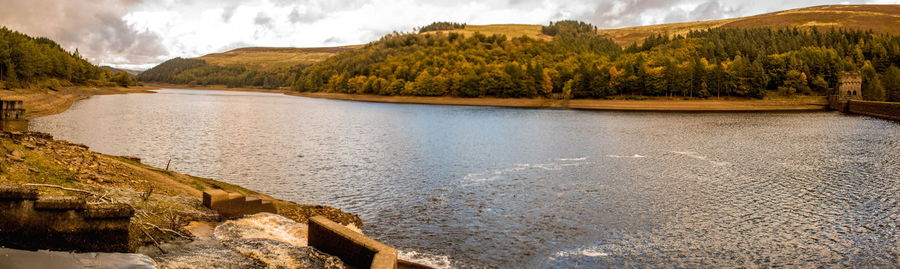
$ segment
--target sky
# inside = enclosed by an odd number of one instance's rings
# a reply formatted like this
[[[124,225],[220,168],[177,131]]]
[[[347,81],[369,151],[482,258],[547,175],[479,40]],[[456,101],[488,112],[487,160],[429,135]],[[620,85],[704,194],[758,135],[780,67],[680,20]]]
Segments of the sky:
[[[82,56],[96,64],[142,70],[174,57],[195,57],[242,47],[257,46],[282,47],[317,47],[364,44],[394,31],[410,32],[415,27],[438,21],[451,21],[478,25],[514,23],[523,24],[546,24],[551,21],[574,19],[591,23],[603,29],[740,17],[796,8],[829,4],[900,4],[900,0],[865,0],[843,1],[811,0],[782,1],[740,0],[498,0],[472,1],[430,0],[146,0],[0,0],[0,25],[31,35],[51,38],[70,51],[77,48]]]

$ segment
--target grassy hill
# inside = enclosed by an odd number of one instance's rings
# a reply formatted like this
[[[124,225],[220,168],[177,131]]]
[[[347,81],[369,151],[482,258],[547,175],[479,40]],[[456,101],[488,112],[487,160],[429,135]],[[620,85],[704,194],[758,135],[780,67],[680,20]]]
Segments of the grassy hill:
[[[362,46],[346,46],[342,47],[304,48],[251,47],[237,49],[221,53],[208,54],[197,59],[205,60],[207,64],[223,66],[232,66],[237,65],[262,69],[274,69],[288,67],[296,65],[307,65],[319,62],[338,53],[352,50]]]
[[[135,77],[139,75],[142,71],[126,69],[112,67],[110,66],[101,66],[99,67],[110,72],[114,74],[119,73],[125,73],[133,77]]]
[[[512,24],[499,24],[495,25],[466,25],[464,29],[433,31],[427,33],[459,33],[467,36],[477,32],[487,35],[500,34],[510,37],[514,37],[527,36],[533,38],[547,40],[551,40],[553,37],[541,33],[542,25]]]
[[[866,30],[872,30],[876,32],[895,34],[900,34],[900,5],[833,5],[829,6],[820,6],[796,9],[739,18],[709,21],[679,23],[611,29],[602,29],[597,32],[602,36],[611,39],[621,45],[629,45],[633,43],[640,43],[648,36],[667,33],[671,35],[688,33],[688,31],[722,27],[726,28],[783,27],[815,28],[823,30],[834,28]],[[510,37],[526,36],[547,40],[553,37],[541,34],[541,25],[504,24],[502,25],[466,25],[464,29],[437,31],[433,32],[470,34],[476,32],[480,32],[487,35],[496,34],[504,34]]]
[[[307,68],[332,58],[336,55],[351,54],[356,51],[365,50],[365,45],[325,48],[270,48],[260,47],[244,48],[187,59],[173,59],[138,76],[142,81],[205,85],[226,85],[230,87],[256,86],[266,88],[275,88],[291,86]],[[608,39],[623,47],[635,43],[641,44],[648,37],[662,34],[683,35],[696,30],[716,29],[783,28],[788,27],[828,29],[836,28],[858,30],[871,30],[879,33],[900,34],[900,5],[835,5],[804,8],[731,19],[634,27],[615,29],[599,29],[596,36]],[[433,26],[432,31],[425,31],[421,37],[436,33],[455,33],[470,37],[477,32],[489,36],[499,33],[510,38],[526,36],[542,41],[554,40],[553,36],[542,33],[542,26],[517,24],[476,25],[443,22],[424,27],[428,29]],[[568,51],[585,44],[602,44],[597,39],[559,49]],[[383,54],[371,51],[375,57]],[[368,66],[368,62],[356,67]],[[877,66],[881,72],[884,66]]]
[[[710,21],[669,24],[600,30],[599,32],[602,36],[612,39],[621,45],[639,42],[651,35],[667,33],[671,35],[678,34],[684,34],[692,30],[700,30],[710,28],[720,28],[788,27],[809,28],[816,28],[822,30],[826,30],[834,28],[862,30],[871,30],[882,33],[900,34],[900,5],[830,5],[796,9],[739,18]]]

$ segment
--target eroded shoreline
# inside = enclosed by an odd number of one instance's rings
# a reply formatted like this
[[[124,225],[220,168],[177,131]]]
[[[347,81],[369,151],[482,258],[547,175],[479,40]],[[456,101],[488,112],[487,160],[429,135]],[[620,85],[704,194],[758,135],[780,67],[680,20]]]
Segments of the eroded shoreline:
[[[318,93],[299,92],[284,90],[270,90],[255,88],[232,88],[213,86],[195,86],[164,84],[150,84],[158,88],[168,88],[206,90],[241,91],[277,93],[293,96],[350,101],[411,104],[478,106],[544,109],[563,109],[609,111],[671,112],[771,112],[822,111],[827,110],[827,99],[822,96],[807,96],[791,98],[775,98],[758,100],[748,99],[696,99],[686,100],[674,98],[653,98],[646,100],[617,100],[583,99],[562,100],[539,98],[496,98],[492,97],[474,98],[447,97],[393,96],[367,95],[336,93]]]
[[[332,207],[320,205],[303,205],[281,200],[235,185],[216,180],[191,176],[143,164],[135,157],[108,155],[91,151],[88,146],[55,139],[51,135],[34,132],[4,132],[0,137],[0,161],[0,184],[43,184],[81,190],[103,196],[117,202],[129,204],[135,209],[129,241],[131,251],[145,252],[155,244],[182,239],[189,233],[184,227],[194,221],[216,222],[222,220],[200,203],[201,191],[214,188],[273,200],[277,208],[278,214],[300,223],[307,223],[309,216],[322,215],[338,223],[362,227],[362,222],[358,216]],[[157,88],[149,87],[129,88],[67,88],[56,91],[27,89],[6,90],[0,91],[0,98],[25,100],[26,118],[30,119],[64,112],[76,102],[94,95],[144,93]],[[39,192],[43,195],[74,194],[63,190],[42,188]]]

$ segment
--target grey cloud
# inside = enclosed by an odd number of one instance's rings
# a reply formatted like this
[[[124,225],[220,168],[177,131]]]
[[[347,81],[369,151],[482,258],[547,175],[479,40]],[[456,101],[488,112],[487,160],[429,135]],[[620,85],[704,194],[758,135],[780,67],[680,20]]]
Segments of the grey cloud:
[[[292,23],[296,24],[297,23],[312,23],[320,20],[326,17],[323,11],[317,13],[305,11],[301,13],[296,6],[288,16],[288,20]]]
[[[222,14],[222,18],[223,22],[229,22],[235,11],[237,7],[238,6],[233,4],[225,7]]]
[[[239,48],[241,48],[250,47],[254,45],[246,42],[241,41],[239,42],[235,42],[222,47],[214,51],[221,52],[223,52],[233,50]]]
[[[699,5],[693,10],[689,11],[678,9],[677,6],[696,1],[682,0],[622,0],[599,3],[591,14],[585,18],[602,28],[612,28],[642,25],[641,16],[650,11],[657,11],[665,14],[662,22],[665,23],[704,20],[719,19],[727,15],[733,15],[740,9],[723,5],[717,0],[712,0],[704,2]],[[621,10],[614,10],[618,5]]]
[[[253,23],[259,26],[270,26],[272,21],[272,18],[268,16],[265,12],[259,12],[255,18]]]
[[[32,36],[44,36],[55,40],[66,49],[73,50],[77,47],[82,55],[94,63],[115,63],[124,61],[133,64],[148,64],[158,62],[160,57],[166,56],[167,52],[156,34],[133,30],[122,18],[130,8],[140,4],[141,0],[74,0],[70,1],[40,0],[21,1],[11,0],[0,0],[0,24]]]

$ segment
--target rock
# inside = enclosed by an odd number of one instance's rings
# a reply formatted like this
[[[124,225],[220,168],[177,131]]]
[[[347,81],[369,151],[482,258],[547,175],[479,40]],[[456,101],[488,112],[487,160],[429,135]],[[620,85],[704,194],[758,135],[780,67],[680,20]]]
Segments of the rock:
[[[18,150],[13,150],[7,157],[13,161],[22,162],[24,161],[26,156],[22,151]]]

